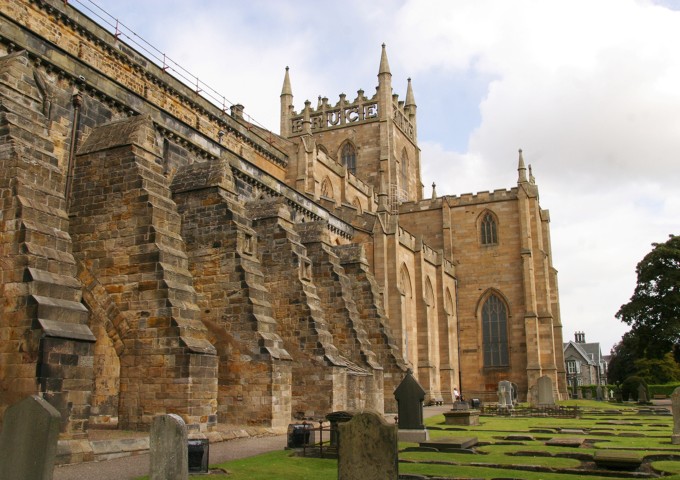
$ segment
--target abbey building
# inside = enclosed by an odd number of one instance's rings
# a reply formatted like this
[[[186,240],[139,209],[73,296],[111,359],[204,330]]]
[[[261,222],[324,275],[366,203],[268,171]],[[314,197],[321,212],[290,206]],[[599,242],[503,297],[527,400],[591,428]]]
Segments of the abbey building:
[[[320,418],[332,411],[366,408],[396,412],[393,391],[410,368],[427,393],[426,401],[451,402],[454,387],[467,397],[496,402],[498,381],[508,380],[516,384],[520,401],[533,401],[538,377],[551,376],[557,399],[566,393],[556,272],[552,264],[548,211],[539,206],[538,187],[522,156],[509,153],[508,168],[517,168],[517,183],[513,188],[456,196],[423,196],[417,132],[417,101],[409,79],[403,101],[396,92],[385,47],[376,57],[377,89],[295,105],[292,72],[286,70],[282,87],[279,135],[247,122],[239,104],[226,113],[68,4],[59,0],[19,0],[0,4],[0,252],[2,304],[0,318],[0,413],[26,395],[41,394],[62,413],[62,438],[78,438],[97,428],[148,429],[154,414],[181,414],[192,431],[210,431],[221,424],[284,427],[296,416]]]

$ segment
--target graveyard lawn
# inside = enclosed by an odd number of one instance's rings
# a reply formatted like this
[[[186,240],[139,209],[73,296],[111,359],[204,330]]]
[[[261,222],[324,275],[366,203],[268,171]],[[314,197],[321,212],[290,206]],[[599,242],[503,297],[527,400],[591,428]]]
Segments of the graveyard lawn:
[[[479,426],[462,426],[446,425],[444,415],[436,415],[425,420],[432,441],[448,437],[476,437],[479,443],[470,449],[476,453],[454,452],[440,452],[424,449],[415,443],[399,443],[399,475],[411,474],[441,478],[463,478],[566,479],[595,480],[609,478],[658,478],[680,480],[680,445],[672,445],[673,417],[666,412],[638,406],[634,404],[617,404],[583,400],[564,402],[560,404],[578,405],[581,411],[580,418],[481,416]],[[303,458],[288,451],[282,450],[266,454],[213,466],[228,471],[228,475],[210,475],[210,479],[245,480],[271,479],[282,480],[314,480],[337,479],[337,461],[333,459]],[[599,470],[594,461],[595,453],[607,451],[644,462],[637,472]],[[569,439],[584,440],[580,447],[545,444],[553,439]]]

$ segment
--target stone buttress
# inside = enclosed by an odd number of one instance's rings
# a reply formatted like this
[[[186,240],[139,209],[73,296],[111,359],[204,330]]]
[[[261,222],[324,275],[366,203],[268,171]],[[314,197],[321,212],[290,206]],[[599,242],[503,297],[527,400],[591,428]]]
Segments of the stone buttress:
[[[370,270],[362,245],[354,244],[333,246],[333,251],[337,256],[344,271],[348,278],[352,291],[352,296],[359,315],[368,334],[368,338],[379,363],[383,367],[384,401],[385,412],[397,412],[397,406],[393,393],[403,378],[407,370],[406,364],[389,326],[389,322],[384,310],[380,288]]]
[[[206,329],[201,322],[184,242],[180,234],[181,220],[170,194],[169,181],[163,174],[156,131],[148,117],[139,116],[95,128],[79,149],[73,185],[73,197],[71,209],[75,253],[88,275],[96,280],[92,285],[101,285],[99,303],[104,304],[111,298],[119,313],[113,322],[123,345],[119,346],[120,374],[119,425],[123,428],[148,429],[154,415],[175,412],[184,418],[190,431],[204,430],[216,423],[217,385],[217,358]]]
[[[292,412],[295,417],[322,417],[332,411],[345,409],[347,405],[347,372],[349,361],[343,357],[335,345],[322,309],[316,286],[313,281],[312,264],[291,219],[290,209],[282,198],[261,198],[247,202],[246,207],[258,237],[258,253],[264,269],[266,287],[270,293],[273,310],[285,348],[293,358],[292,377]]]
[[[345,273],[336,254],[332,249],[327,221],[296,223],[296,228],[312,262],[312,276],[322,307],[336,346],[344,357],[359,368],[348,368],[347,380],[348,384],[347,408],[354,410],[368,408],[379,411],[384,411],[382,367],[379,363],[370,343],[367,331],[354,302],[350,280]]]
[[[61,434],[64,439],[83,437],[87,431],[93,380],[93,347],[95,338],[87,325],[89,314],[81,302],[81,289],[76,277],[76,263],[73,256],[64,194],[65,178],[60,169],[49,134],[49,119],[45,116],[47,92],[39,89],[40,73],[34,70],[27,54],[19,50],[0,59],[0,192],[0,287],[3,303],[0,313],[0,418],[6,407],[29,395],[40,394],[61,413]]]
[[[246,425],[286,426],[291,420],[291,357],[285,349],[274,319],[262,267],[258,255],[257,236],[235,192],[234,181],[228,160],[230,153],[224,152],[221,159],[181,167],[173,179],[173,193],[183,220],[182,235],[186,242],[203,320],[210,332],[219,357],[218,374],[218,419],[220,423]]]

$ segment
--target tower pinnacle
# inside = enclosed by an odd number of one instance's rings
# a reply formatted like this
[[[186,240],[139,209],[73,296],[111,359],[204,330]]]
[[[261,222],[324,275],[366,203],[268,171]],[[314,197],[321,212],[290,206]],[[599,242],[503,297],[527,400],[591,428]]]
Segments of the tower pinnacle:
[[[380,64],[379,73],[378,75],[384,74],[388,74],[391,75],[391,73],[387,57],[386,50],[386,46],[384,42],[382,45],[382,50]]]
[[[411,78],[408,78],[407,92],[406,95],[405,106],[410,108],[411,107],[416,107],[413,91],[412,87]]]
[[[527,170],[524,162],[522,149],[519,149],[518,173],[518,183],[525,183],[529,180],[527,180],[526,170]]]
[[[282,136],[287,138],[291,133],[291,129],[290,125],[293,108],[293,97],[289,73],[289,67],[286,66],[284,79],[280,99],[280,133]]]
[[[289,68],[290,67],[286,66],[284,80],[281,95],[291,95],[292,97],[292,91],[289,74]]]

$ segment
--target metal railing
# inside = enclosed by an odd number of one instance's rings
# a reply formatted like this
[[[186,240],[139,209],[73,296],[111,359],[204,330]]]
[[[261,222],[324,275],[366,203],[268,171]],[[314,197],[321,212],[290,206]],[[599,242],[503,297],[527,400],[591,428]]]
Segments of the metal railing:
[[[200,79],[135,32],[92,0],[67,0],[69,4],[80,11],[84,15],[88,16],[103,28],[107,30],[123,43],[141,53],[163,70],[197,93],[224,112],[229,114],[228,107],[235,105],[222,94]],[[263,129],[269,130],[249,115],[243,113],[247,121]]]

